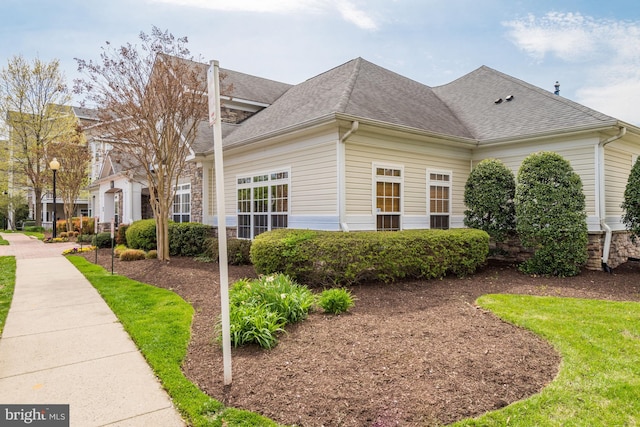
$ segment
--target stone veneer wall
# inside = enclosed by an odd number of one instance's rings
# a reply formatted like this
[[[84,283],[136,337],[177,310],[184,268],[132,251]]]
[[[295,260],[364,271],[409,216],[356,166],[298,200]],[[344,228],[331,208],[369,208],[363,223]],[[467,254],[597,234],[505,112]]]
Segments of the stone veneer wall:
[[[629,257],[636,258],[640,258],[640,241],[634,244],[631,240],[627,231],[613,232],[609,258],[607,265],[612,268],[614,268],[626,262]],[[522,247],[518,238],[514,237],[504,242],[491,242],[489,259],[494,259],[512,262],[522,262],[531,257],[533,253],[533,249]],[[588,257],[586,268],[592,270],[598,270],[602,269],[602,258],[605,236],[605,232],[588,233]]]

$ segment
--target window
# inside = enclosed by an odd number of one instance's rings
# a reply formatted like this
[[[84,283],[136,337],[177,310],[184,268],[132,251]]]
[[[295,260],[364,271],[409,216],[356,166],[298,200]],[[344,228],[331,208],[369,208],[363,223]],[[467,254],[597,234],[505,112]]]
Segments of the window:
[[[428,172],[428,183],[429,195],[428,212],[430,224],[430,228],[435,229],[449,229],[451,186],[451,172]]]
[[[289,185],[289,171],[279,171],[252,176],[241,177],[237,178],[237,205],[238,225],[237,234],[238,238],[252,239],[263,232],[275,229],[288,227]]]
[[[191,187],[190,183],[186,184],[181,184],[176,187],[176,191],[174,196],[173,209],[173,221],[178,223],[189,222],[191,221],[190,209],[191,205]]]
[[[401,185],[402,173],[401,169],[381,167],[375,167],[375,183],[376,193],[375,197],[376,217],[376,227],[378,231],[393,231],[400,230],[401,196]]]

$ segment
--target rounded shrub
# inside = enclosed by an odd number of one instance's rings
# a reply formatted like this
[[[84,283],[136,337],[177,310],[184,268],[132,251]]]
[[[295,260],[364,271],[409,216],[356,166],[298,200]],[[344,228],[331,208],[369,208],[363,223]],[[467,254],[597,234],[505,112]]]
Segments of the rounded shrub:
[[[145,251],[137,249],[125,249],[120,253],[119,258],[122,261],[133,261],[142,260],[146,259],[146,255]]]
[[[344,288],[333,288],[322,291],[318,298],[318,305],[322,308],[325,313],[338,314],[345,312],[354,306],[354,299],[349,290]]]
[[[149,259],[157,259],[157,250],[149,250],[146,254],[146,258]]]
[[[540,152],[528,156],[523,162],[519,170],[515,197],[517,224],[516,228],[523,246],[533,248],[535,252],[532,257],[521,265],[521,269],[524,273],[559,276],[576,276],[587,260],[588,231],[586,222],[585,201],[581,180],[568,161],[558,154],[551,152]]]
[[[640,235],[640,156],[634,164],[628,178],[624,194],[624,199],[621,206],[624,211],[622,218],[622,220],[626,227],[630,232],[631,239],[635,242]]]
[[[232,265],[247,265],[251,263],[250,256],[251,240],[233,238],[229,238],[227,242],[228,263]]]
[[[205,242],[213,233],[213,227],[199,223],[177,223],[169,222],[169,251],[171,256],[183,256],[192,257],[200,255],[205,251]]]
[[[99,233],[93,236],[92,241],[92,245],[97,247],[100,248],[110,248],[112,244],[110,232],[102,232],[104,233]]]
[[[117,232],[115,236],[116,244],[120,245],[124,245],[127,246],[126,233],[127,228],[128,229],[129,225],[127,224],[120,224],[117,229]]]
[[[464,201],[467,208],[464,213],[464,224],[468,227],[483,230],[489,234],[495,241],[502,241],[515,231],[515,209],[514,200],[516,183],[513,172],[498,159],[485,159],[476,165],[471,172],[465,184]]]
[[[156,224],[155,219],[146,219],[133,222],[132,224],[128,226],[125,233],[127,244],[131,249],[140,249],[146,251],[157,248],[156,231]]]

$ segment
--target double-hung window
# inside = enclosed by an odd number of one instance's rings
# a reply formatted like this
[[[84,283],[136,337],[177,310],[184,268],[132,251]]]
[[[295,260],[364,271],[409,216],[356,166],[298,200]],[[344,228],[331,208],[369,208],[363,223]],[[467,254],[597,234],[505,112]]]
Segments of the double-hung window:
[[[450,227],[451,191],[451,172],[431,171],[427,171],[429,200],[428,207],[429,222],[431,229],[447,229]]]
[[[378,166],[374,166],[375,194],[376,228],[379,231],[393,231],[400,230],[401,226],[400,222],[401,214],[401,198],[402,170],[398,168]]]
[[[237,211],[238,225],[237,234],[238,238],[252,239],[263,232],[275,229],[288,227],[289,201],[289,171],[277,171],[268,173],[237,178]]]
[[[176,191],[174,196],[173,207],[173,221],[180,223],[186,222],[190,222],[191,218],[191,183],[181,184],[176,187]]]

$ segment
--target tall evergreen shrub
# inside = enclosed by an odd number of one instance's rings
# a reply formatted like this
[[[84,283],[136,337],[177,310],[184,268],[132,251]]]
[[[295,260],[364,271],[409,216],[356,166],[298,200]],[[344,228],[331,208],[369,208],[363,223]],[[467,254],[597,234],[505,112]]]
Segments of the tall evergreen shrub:
[[[557,153],[541,152],[530,155],[526,158],[519,169],[515,197],[517,224],[516,228],[523,246],[534,248],[535,252],[532,258],[522,264],[521,269],[524,273],[560,276],[576,276],[587,260],[587,247],[588,239],[585,206],[585,198],[580,177],[573,170],[569,162]]]
[[[498,159],[485,159],[476,165],[471,172],[465,184],[464,202],[467,207],[465,211],[464,223],[467,227],[485,230],[495,241],[502,241],[515,231],[515,211],[514,200],[516,183],[513,172]]]
[[[629,176],[624,194],[624,199],[621,206],[624,211],[622,218],[622,220],[628,230],[630,231],[632,240],[635,242],[640,235],[640,157],[636,161],[632,168]]]

